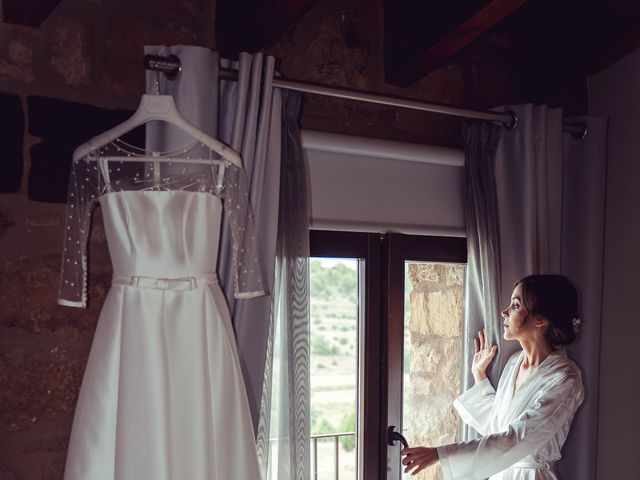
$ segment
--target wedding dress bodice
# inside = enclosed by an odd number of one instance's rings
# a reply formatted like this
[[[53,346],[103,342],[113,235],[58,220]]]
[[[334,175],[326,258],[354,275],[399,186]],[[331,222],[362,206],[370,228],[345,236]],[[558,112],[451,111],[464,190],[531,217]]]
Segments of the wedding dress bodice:
[[[105,194],[101,198],[105,228],[115,276],[120,275],[167,278],[184,278],[215,273],[222,206],[219,198],[207,193],[180,191],[125,191]]]
[[[60,288],[59,304],[86,308],[87,260],[87,245],[93,208],[101,204],[114,274],[169,279],[191,277],[197,274],[215,274],[222,219],[225,218],[232,233],[233,245],[234,293],[237,299],[264,295],[260,264],[256,254],[256,240],[245,172],[234,164],[219,159],[205,146],[196,142],[184,148],[163,154],[133,151],[116,142],[73,162],[70,175]],[[159,161],[135,161],[139,156],[150,157]],[[113,161],[116,152],[119,160]]]

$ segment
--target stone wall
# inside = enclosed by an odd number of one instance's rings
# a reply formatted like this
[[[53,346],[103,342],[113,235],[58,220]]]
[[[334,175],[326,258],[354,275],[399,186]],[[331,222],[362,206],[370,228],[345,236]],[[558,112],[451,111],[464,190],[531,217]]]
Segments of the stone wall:
[[[464,105],[470,108],[485,108],[519,101],[517,86],[517,61],[504,46],[504,39],[498,34],[490,35],[488,42],[470,46],[454,58],[405,89],[385,82],[383,32],[384,24],[382,0],[323,0],[264,49],[280,60],[279,69],[286,77],[340,87],[345,87],[451,105]],[[460,147],[462,121],[457,118],[388,106],[376,105],[306,94],[302,122],[304,128],[369,137],[455,147]]]
[[[86,311],[56,305],[64,211],[63,204],[72,148],[105,128],[104,121],[116,123],[135,108],[144,89],[143,44],[196,44],[213,47],[213,2],[206,0],[63,0],[49,18],[38,28],[0,23],[0,111],[2,115],[0,172],[0,480],[58,480],[62,477],[73,412],[99,312],[110,281],[110,265],[99,209],[94,219],[90,244],[90,306]]]
[[[409,333],[410,337],[408,376],[405,368],[405,402],[404,425],[410,445],[439,446],[457,441],[458,418],[452,406],[453,400],[460,394],[463,321],[463,287],[464,265],[410,263],[408,269],[409,280],[413,288],[410,297]],[[441,469],[437,467],[425,470],[415,478],[422,480],[443,479]]]

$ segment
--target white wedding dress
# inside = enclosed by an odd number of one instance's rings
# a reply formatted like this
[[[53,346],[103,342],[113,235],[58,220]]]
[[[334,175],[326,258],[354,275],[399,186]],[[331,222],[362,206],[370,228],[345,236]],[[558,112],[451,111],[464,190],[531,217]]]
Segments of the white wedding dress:
[[[98,201],[101,207],[113,268],[113,282],[100,315],[76,409],[65,470],[65,480],[151,480],[260,479],[256,449],[249,408],[227,304],[215,273],[224,203],[233,233],[236,270],[236,297],[263,295],[258,261],[251,246],[255,241],[243,172],[228,163],[212,161],[211,165],[197,165],[102,161],[107,154],[104,149],[72,164],[60,297],[60,304],[86,307],[86,247],[92,208]],[[205,146],[195,143],[180,152],[202,157]]]

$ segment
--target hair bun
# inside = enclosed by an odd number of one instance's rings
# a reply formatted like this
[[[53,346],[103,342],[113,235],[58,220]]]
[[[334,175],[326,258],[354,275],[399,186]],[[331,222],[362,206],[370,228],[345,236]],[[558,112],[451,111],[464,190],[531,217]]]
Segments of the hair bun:
[[[580,333],[582,320],[576,316],[577,317],[572,318],[572,325],[574,333],[576,334]]]
[[[574,286],[567,277],[557,274],[544,274],[542,275],[531,275],[523,278],[515,285],[521,285],[523,295],[527,302],[527,307],[532,314],[539,315],[547,320],[550,324],[547,333],[548,340],[554,345],[558,346],[572,343],[580,329],[581,321],[575,313],[578,309],[578,295]]]

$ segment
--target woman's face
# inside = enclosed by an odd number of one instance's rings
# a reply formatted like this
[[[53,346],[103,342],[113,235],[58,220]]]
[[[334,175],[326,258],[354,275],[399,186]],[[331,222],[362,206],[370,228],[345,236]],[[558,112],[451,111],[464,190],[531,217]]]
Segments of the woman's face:
[[[514,289],[511,298],[511,303],[506,309],[502,311],[503,323],[503,338],[506,340],[519,340],[527,336],[533,326],[531,321],[527,322],[528,312],[523,300],[523,294],[521,285],[519,283]]]

